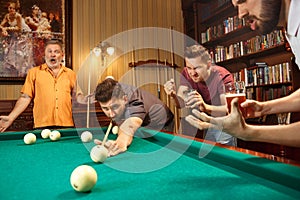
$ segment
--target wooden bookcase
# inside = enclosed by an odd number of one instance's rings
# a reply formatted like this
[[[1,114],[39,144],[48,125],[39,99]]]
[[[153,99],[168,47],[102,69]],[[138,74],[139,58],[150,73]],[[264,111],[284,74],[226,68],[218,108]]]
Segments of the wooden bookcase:
[[[204,46],[209,50],[216,64],[225,67],[233,74],[236,79],[242,79],[249,78],[246,71],[250,71],[255,67],[257,63],[267,63],[268,69],[289,65],[289,79],[282,79],[278,81],[269,81],[246,85],[248,96],[257,100],[267,100],[271,97],[276,98],[294,91],[300,87],[298,79],[300,72],[294,61],[292,52],[284,36],[284,30],[280,27],[270,35],[261,36],[257,32],[253,31],[247,26],[247,22],[243,20],[238,20],[236,7],[235,9],[230,0],[218,0],[214,1],[200,0],[182,0],[182,5],[185,27],[185,34]],[[256,142],[247,142],[239,140],[237,145],[240,147],[258,151],[265,153],[281,156],[296,160],[300,160],[300,148],[293,148],[272,144]],[[248,120],[248,123],[257,124],[277,124],[277,119],[276,115],[271,115],[263,118]],[[291,122],[300,120],[300,113],[291,113]],[[281,94],[275,96],[276,92]]]

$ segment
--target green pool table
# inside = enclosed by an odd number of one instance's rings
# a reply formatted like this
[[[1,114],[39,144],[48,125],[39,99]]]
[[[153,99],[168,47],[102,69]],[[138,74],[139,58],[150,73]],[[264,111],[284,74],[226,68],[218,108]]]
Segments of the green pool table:
[[[136,137],[127,152],[107,159],[104,163],[94,163],[89,156],[90,149],[94,146],[93,142],[87,143],[82,143],[78,135],[85,130],[91,131],[95,138],[103,138],[105,129],[95,128],[89,129],[69,129],[59,130],[63,137],[58,141],[53,142],[48,139],[42,139],[38,130],[31,131],[38,136],[36,143],[31,145],[25,145],[22,138],[27,132],[13,132],[0,134],[0,175],[1,179],[0,186],[0,199],[6,200],[13,199],[138,199],[241,199],[280,199],[300,199],[300,167],[271,160],[213,145],[169,134],[141,128],[136,135]],[[91,192],[85,193],[76,192],[70,185],[70,175],[76,167],[83,164],[90,165],[97,171],[98,180]],[[116,137],[111,134],[110,139]]]

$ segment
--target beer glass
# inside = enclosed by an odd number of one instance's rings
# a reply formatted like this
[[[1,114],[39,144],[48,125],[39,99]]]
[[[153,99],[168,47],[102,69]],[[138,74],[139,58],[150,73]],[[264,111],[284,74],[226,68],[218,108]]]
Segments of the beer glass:
[[[191,113],[192,109],[190,107],[186,106],[182,108],[181,109],[181,116],[184,117],[185,117],[191,114],[192,112]],[[189,96],[189,93],[195,90],[192,90],[194,89],[188,88],[184,91],[183,90],[183,95],[184,105],[186,101],[186,100]]]
[[[290,117],[291,113],[289,112],[285,112],[287,113],[278,113],[277,116],[278,121],[278,125],[286,125],[290,123]],[[284,145],[280,145],[279,154],[279,156],[284,157],[286,153],[286,149]]]
[[[240,109],[244,117],[246,117],[247,112],[246,109],[241,107],[240,104],[246,100],[245,86],[244,81],[237,81],[233,83],[229,83],[225,84],[225,94],[228,107],[229,113],[231,112],[231,102],[234,98],[238,98],[239,109]]]

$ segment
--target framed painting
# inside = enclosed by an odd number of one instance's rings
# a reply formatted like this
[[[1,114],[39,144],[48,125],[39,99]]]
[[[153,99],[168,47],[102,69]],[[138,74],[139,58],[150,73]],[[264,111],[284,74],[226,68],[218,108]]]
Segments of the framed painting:
[[[65,59],[63,60],[63,64],[71,68],[72,64],[72,58],[71,54],[72,50],[72,0],[56,0],[52,1],[46,0],[1,0],[0,7],[0,82],[24,81],[28,70],[33,67],[41,65],[44,61],[44,45],[47,40],[52,39],[62,40],[65,55]]]

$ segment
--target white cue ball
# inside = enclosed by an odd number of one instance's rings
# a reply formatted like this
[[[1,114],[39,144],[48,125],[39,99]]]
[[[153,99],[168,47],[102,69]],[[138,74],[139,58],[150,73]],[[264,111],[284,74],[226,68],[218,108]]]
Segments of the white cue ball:
[[[24,137],[23,139],[25,144],[32,144],[36,142],[36,135],[32,133],[27,133]]]
[[[86,131],[82,132],[82,133],[80,137],[82,142],[87,143],[87,142],[91,142],[93,138],[93,136],[91,132],[89,131]]]
[[[52,130],[47,129],[43,129],[41,133],[41,137],[44,139],[49,138],[51,131]]]
[[[61,135],[59,131],[55,130],[53,132],[52,130],[49,136],[51,141],[56,141],[60,139],[61,137]]]
[[[74,190],[75,190],[79,192],[89,192],[95,185],[97,181],[97,174],[94,168],[90,166],[86,165],[80,165],[74,169],[70,177],[70,182]]]
[[[97,145],[93,147],[90,153],[90,156],[92,160],[96,163],[104,162],[107,159],[108,155],[108,149],[102,145]]]
[[[119,129],[118,126],[114,126],[112,129],[112,133],[114,134],[118,134]]]

